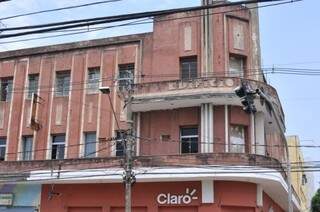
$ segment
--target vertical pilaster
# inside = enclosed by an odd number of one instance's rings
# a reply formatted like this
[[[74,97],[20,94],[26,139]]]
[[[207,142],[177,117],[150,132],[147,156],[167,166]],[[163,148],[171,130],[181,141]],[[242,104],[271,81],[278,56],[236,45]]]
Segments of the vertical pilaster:
[[[224,113],[225,119],[225,152],[229,152],[229,120],[228,105],[225,105],[225,111],[224,109],[225,115]]]
[[[210,204],[214,203],[214,181],[210,180],[204,180],[200,182],[202,183],[201,184],[202,190],[201,188],[202,194],[202,203],[206,204]]]
[[[255,114],[250,114],[250,131],[251,147],[251,154],[256,154],[256,148],[257,144],[256,146],[255,126]]]
[[[136,141],[136,155],[139,156],[140,156],[140,138],[141,122],[141,114],[139,111],[136,115],[136,138],[137,136]]]
[[[259,21],[259,17],[258,8],[257,10],[258,3],[252,3],[245,5],[249,8],[256,8],[254,9],[250,9],[251,17],[250,22],[251,44],[252,58],[251,56],[252,69],[255,70],[260,70],[261,66],[261,57],[260,38]],[[254,79],[259,81],[263,81],[263,75],[257,74],[254,76],[253,77]]]
[[[256,198],[257,206],[262,207],[263,207],[263,189],[261,185],[257,184],[257,194]]]
[[[201,153],[206,153],[213,152],[214,139],[213,124],[213,105],[209,103],[205,104],[202,104],[201,107]]]
[[[211,9],[208,9],[203,11],[201,32],[202,36],[202,59],[201,72],[202,76],[209,76],[211,75],[209,74],[213,72],[213,26],[212,15],[210,15],[212,11]],[[202,0],[202,5],[208,5],[213,4],[213,0]]]
[[[266,150],[265,143],[265,127],[264,114],[261,112],[257,112],[255,116],[255,129],[256,147],[256,154],[261,155],[265,155]]]

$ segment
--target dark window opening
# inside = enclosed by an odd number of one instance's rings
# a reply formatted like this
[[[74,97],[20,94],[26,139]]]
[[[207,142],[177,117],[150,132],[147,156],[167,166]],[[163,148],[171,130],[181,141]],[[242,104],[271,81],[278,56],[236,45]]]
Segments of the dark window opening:
[[[302,174],[302,185],[306,185],[308,182],[306,174]]]
[[[53,136],[52,137],[52,146],[51,159],[64,159],[65,145],[65,135],[55,135]]]
[[[5,160],[6,148],[6,139],[4,138],[0,138],[0,161],[4,161]]]
[[[13,82],[13,78],[3,78],[1,79],[0,90],[0,101],[10,101],[12,96]]]
[[[197,57],[185,57],[187,58],[182,58],[180,59],[180,63],[181,79],[184,80],[189,80],[197,78],[197,61]]]
[[[125,154],[125,140],[124,138],[125,136],[123,131],[117,131],[116,134],[116,156],[124,156]]]
[[[180,135],[181,149],[181,153],[198,153],[198,128],[196,127],[184,127],[180,129]]]

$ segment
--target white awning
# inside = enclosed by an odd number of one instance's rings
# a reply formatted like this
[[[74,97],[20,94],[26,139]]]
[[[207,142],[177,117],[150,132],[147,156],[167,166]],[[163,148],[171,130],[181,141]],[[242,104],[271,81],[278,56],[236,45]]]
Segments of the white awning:
[[[244,166],[199,166],[195,167],[189,166],[191,167],[147,167],[134,169],[137,182],[165,182],[188,181],[215,180],[213,181],[230,181],[249,182],[261,185],[264,191],[276,202],[283,208],[287,208],[288,187],[281,173],[274,169]],[[99,183],[120,183],[123,179],[123,168],[106,168],[104,169],[70,170],[46,170],[32,171],[27,179],[27,182],[46,184],[52,183],[59,184]],[[296,210],[299,211],[300,206],[294,194],[292,198]]]

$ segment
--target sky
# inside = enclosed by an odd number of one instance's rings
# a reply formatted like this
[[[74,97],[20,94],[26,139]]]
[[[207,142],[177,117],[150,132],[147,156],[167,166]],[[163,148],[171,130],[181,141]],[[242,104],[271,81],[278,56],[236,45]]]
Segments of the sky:
[[[302,68],[320,69],[320,56],[319,52],[320,48],[320,29],[319,25],[320,15],[318,9],[320,6],[320,0],[302,0],[304,1],[279,6],[263,8],[259,9],[260,21],[260,25],[261,45],[263,66],[268,67],[279,67]],[[320,124],[319,126],[320,114],[319,106],[320,100],[320,94],[317,87],[320,83],[320,76],[308,76],[288,75],[270,74],[266,76],[269,83],[276,88],[280,97],[285,114],[286,119],[287,135],[299,135],[302,145],[320,145]],[[86,18],[164,9],[188,6],[195,6],[200,4],[200,0],[122,0],[122,1],[85,8],[31,16],[1,21],[8,27],[28,25],[74,19]],[[152,24],[144,25],[130,26],[86,33],[81,35],[37,40],[25,42],[12,43],[8,44],[3,43],[11,40],[0,40],[0,51],[52,44],[69,42],[121,35],[152,31]],[[45,0],[13,0],[0,4],[0,18],[23,13],[93,2],[98,0]],[[303,148],[305,160],[310,161],[320,161],[320,148]],[[320,180],[320,175],[318,172],[315,176],[315,183],[317,187]],[[34,35],[30,37],[40,37]],[[12,40],[20,39],[19,37]]]

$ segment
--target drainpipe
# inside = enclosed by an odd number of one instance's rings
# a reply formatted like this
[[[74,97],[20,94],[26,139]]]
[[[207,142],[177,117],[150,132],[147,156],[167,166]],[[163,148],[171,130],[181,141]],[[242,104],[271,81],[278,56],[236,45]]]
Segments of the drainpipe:
[[[284,139],[285,140],[285,144],[287,160],[286,163],[287,161],[287,176],[288,194],[288,212],[293,212],[292,197],[292,191],[291,172],[291,163],[289,159],[289,148],[284,134],[285,133],[281,133],[282,139]],[[277,115],[274,108],[271,100],[259,89],[256,90],[256,91],[259,96],[265,100],[270,107],[272,112],[273,112],[275,118],[278,126],[281,130],[281,125]],[[282,130],[280,131],[282,132]]]

